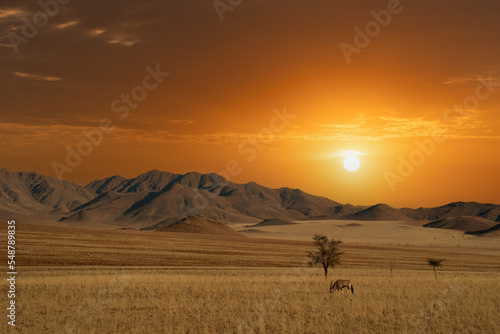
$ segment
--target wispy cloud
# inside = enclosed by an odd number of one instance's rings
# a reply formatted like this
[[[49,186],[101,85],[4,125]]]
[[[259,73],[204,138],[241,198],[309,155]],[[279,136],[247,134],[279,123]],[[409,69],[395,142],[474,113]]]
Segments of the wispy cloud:
[[[100,35],[106,32],[106,30],[102,29],[94,29],[90,31],[89,30],[88,35],[91,37],[95,37]]]
[[[479,82],[484,82],[488,81],[493,82],[491,81],[496,81],[496,78],[492,77],[491,75],[487,76],[476,75],[476,76],[460,76],[448,78],[445,82],[443,82],[444,85],[463,84]]]
[[[47,76],[35,74],[26,73],[22,72],[12,72],[15,76],[27,79],[36,80],[49,81],[53,82],[62,80],[60,79],[62,78],[51,76]]]
[[[297,129],[273,134],[272,142],[300,143],[313,142],[331,143],[338,142],[366,142],[420,138],[435,136],[442,136],[451,139],[489,139],[500,140],[500,136],[497,132],[498,124],[482,121],[475,114],[463,120],[459,128],[454,128],[452,124],[446,123],[439,119],[425,119],[421,117],[373,116],[358,115],[352,123],[338,124],[320,124],[313,128],[306,131]],[[114,131],[105,135],[107,142],[119,144],[139,143],[176,144],[220,145],[235,148],[244,143],[251,143],[259,141],[259,132],[225,132],[200,134],[196,133],[178,133],[171,131],[129,128],[115,127]],[[0,141],[13,143],[0,148],[0,152],[11,151],[19,147],[28,148],[35,142],[40,145],[48,145],[57,142],[75,144],[85,138],[81,131],[93,128],[88,126],[59,124],[48,124],[42,125],[32,125],[13,123],[0,123]],[[186,120],[170,120],[173,124],[193,124]],[[345,155],[346,152],[337,152]]]
[[[196,123],[192,120],[187,120],[181,119],[179,120],[170,120],[171,123],[181,124],[184,125],[188,125]]]
[[[0,9],[0,21],[1,19],[16,18],[22,16],[26,14],[26,12],[21,9],[13,8],[9,8],[11,9]]]
[[[350,123],[342,124],[319,124],[320,129],[319,133],[313,134],[307,134],[297,138],[304,141],[316,141],[320,140],[329,141],[378,141],[387,139],[410,138],[414,138],[436,136],[445,136],[449,138],[461,139],[470,138],[487,138],[491,140],[492,136],[484,136],[476,133],[481,129],[496,126],[490,122],[486,122],[479,119],[479,112],[471,112],[462,115],[461,124],[457,127],[455,123],[447,123],[439,119],[427,119],[423,117],[407,117],[385,116],[371,117],[359,116]],[[493,136],[493,137],[500,138],[500,136]]]
[[[81,22],[77,20],[72,20],[74,21],[70,21],[56,25],[56,28],[60,29],[64,29],[78,24]]]
[[[136,39],[130,39],[122,37],[118,37],[112,39],[107,42],[109,44],[118,44],[118,45],[130,47],[138,43],[140,41]]]

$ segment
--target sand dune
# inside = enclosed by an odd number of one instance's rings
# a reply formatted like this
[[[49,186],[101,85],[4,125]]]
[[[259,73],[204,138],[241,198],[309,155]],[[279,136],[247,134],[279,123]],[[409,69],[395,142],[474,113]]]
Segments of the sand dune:
[[[467,234],[481,236],[500,236],[500,224],[498,224],[494,226],[484,230],[473,231],[469,231],[465,233]]]
[[[450,217],[435,221],[424,225],[424,227],[431,228],[454,229],[456,230],[473,232],[475,231],[488,229],[494,226],[496,223],[490,220],[478,217],[464,216],[459,217]]]
[[[240,233],[249,234],[260,234],[271,233],[269,232],[258,229],[250,228],[248,229],[241,230],[237,231]]]
[[[206,218],[193,216],[189,216],[161,229],[155,230],[158,232],[167,232],[188,233],[207,234],[211,235],[228,236],[243,236],[242,234],[234,230],[230,227],[223,223],[218,221]]]
[[[378,204],[368,208],[359,212],[347,216],[343,219],[356,220],[379,221],[390,221],[392,220],[397,221],[401,221],[412,220],[412,219],[404,215],[401,211],[390,206],[385,204]]]
[[[500,214],[500,206],[493,204],[485,204],[474,202],[453,202],[442,206],[431,208],[423,208],[415,209],[405,208],[399,209],[402,213],[411,218],[417,220],[429,220],[434,221],[449,217],[470,216],[476,216],[495,221]]]
[[[249,225],[245,226],[249,228],[254,227],[268,226],[285,225],[292,225],[297,223],[295,223],[290,221],[279,219],[267,219],[259,223],[251,225]]]
[[[348,223],[350,224],[340,225],[337,226],[341,227],[361,227],[362,225],[358,223]]]
[[[416,246],[444,246],[449,247],[453,246],[476,247],[500,247],[499,238],[481,238],[471,235],[465,235],[463,231],[435,228],[426,228],[414,221],[407,222],[397,221],[353,221],[347,222],[343,220],[319,220],[315,221],[295,221],[295,225],[260,226],[259,230],[268,233],[247,233],[251,237],[268,238],[286,240],[293,240],[310,241],[315,234],[323,234],[335,239],[340,239],[345,242],[357,244]],[[241,230],[245,229],[245,224],[229,224],[234,230]]]

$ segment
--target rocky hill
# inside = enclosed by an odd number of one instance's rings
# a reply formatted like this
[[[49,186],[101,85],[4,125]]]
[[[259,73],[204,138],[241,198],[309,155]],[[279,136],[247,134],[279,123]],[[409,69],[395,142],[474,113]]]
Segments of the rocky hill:
[[[342,204],[326,198],[306,193],[299,189],[284,188],[274,189],[265,187],[254,182],[239,184],[228,181],[216,174],[202,174],[194,172],[183,174],[176,174],[157,170],[153,170],[129,179],[117,175],[107,178],[93,181],[84,187],[67,181],[63,181],[36,173],[16,172],[0,169],[0,216],[5,218],[17,215],[32,215],[38,217],[48,217],[54,221],[58,220],[76,225],[90,222],[125,228],[139,228],[160,229],[191,215],[205,217],[224,222],[237,222],[251,224],[257,224],[269,219],[279,221],[335,219],[380,221],[387,220],[438,220],[449,217],[473,216],[493,221],[500,218],[500,205],[471,202],[457,202],[434,208],[397,209],[384,204],[378,204],[370,207]]]

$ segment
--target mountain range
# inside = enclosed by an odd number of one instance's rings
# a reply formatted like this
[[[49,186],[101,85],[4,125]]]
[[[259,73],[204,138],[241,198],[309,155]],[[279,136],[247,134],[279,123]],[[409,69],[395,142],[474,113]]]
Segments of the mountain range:
[[[4,219],[18,214],[49,217],[54,220],[77,225],[87,222],[94,222],[116,227],[161,229],[188,216],[200,216],[225,222],[258,223],[265,219],[298,220],[338,219],[355,220],[437,220],[449,217],[475,216],[494,221],[500,219],[500,205],[469,202],[455,202],[438,207],[413,209],[409,208],[396,209],[382,203],[372,206],[358,206],[339,203],[324,197],[315,196],[296,189],[287,188],[271,189],[253,182],[242,184],[230,182],[216,174],[203,174],[192,172],[185,174],[177,174],[154,170],[129,179],[119,176],[113,176],[91,182],[85,186],[41,175],[37,173],[13,172],[6,169],[0,169],[0,214]]]

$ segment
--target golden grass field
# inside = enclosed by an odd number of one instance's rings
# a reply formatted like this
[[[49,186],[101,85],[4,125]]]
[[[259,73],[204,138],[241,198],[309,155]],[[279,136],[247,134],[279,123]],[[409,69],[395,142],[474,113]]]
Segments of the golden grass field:
[[[17,235],[18,294],[16,299],[18,308],[16,331],[22,333],[499,333],[500,289],[500,248],[366,245],[347,243],[343,245],[343,265],[331,270],[329,279],[325,280],[322,269],[306,267],[306,252],[312,249],[312,242],[250,238],[227,237],[18,224]],[[330,295],[328,290],[329,280],[339,278],[349,279],[354,283],[355,295],[339,293]],[[445,258],[444,266],[438,270],[438,281],[425,260],[429,257]],[[15,332],[4,320],[0,327],[0,332]],[[6,248],[6,233],[3,229],[0,246]]]

